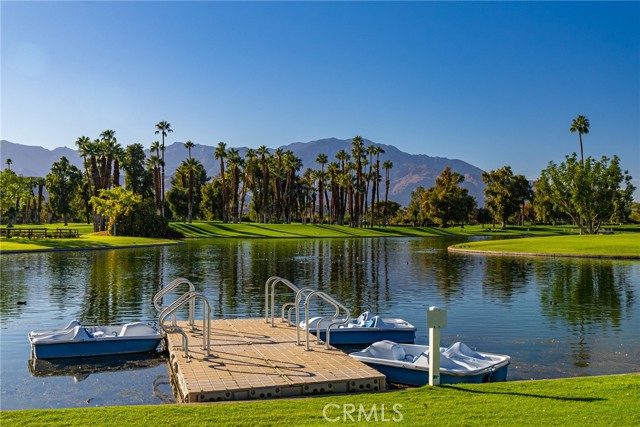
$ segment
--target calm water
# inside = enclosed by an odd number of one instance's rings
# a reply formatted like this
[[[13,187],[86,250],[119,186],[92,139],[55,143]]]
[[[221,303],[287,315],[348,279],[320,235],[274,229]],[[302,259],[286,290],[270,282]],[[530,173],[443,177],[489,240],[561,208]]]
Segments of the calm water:
[[[460,340],[480,350],[512,355],[509,380],[550,378],[621,373],[640,371],[640,263],[627,261],[528,259],[447,254],[446,247],[466,239],[387,238],[381,239],[255,240],[197,240],[181,246],[144,249],[13,255],[0,257],[0,352],[1,360],[0,409],[68,407],[161,403],[173,400],[163,357],[140,357],[133,360],[96,360],[90,366],[76,361],[65,364],[31,360],[27,334],[29,330],[63,326],[74,318],[89,324],[112,324],[141,320],[154,324],[158,318],[151,300],[156,291],[176,277],[187,277],[210,299],[214,317],[262,317],[265,279],[277,274],[298,284],[324,290],[343,302],[355,315],[367,309],[387,317],[401,317],[418,326],[417,343],[427,343],[426,309],[435,304],[448,310],[448,326],[442,331],[443,346]]]

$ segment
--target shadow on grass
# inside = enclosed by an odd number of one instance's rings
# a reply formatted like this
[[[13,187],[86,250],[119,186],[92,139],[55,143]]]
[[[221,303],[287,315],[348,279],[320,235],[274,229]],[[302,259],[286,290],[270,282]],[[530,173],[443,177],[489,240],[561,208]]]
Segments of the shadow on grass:
[[[302,237],[309,237],[308,235],[304,234],[297,233],[293,233],[289,231],[281,230],[274,230],[264,226],[265,225],[253,224],[252,223],[252,227],[253,227],[264,230],[267,232],[272,233],[285,234],[285,233],[291,236]],[[262,236],[265,237],[277,237],[275,236],[271,236],[266,234]]]
[[[474,390],[472,390],[452,385],[443,385],[442,388],[454,389],[463,392],[479,394],[500,394],[512,396],[532,397],[535,398],[556,400],[563,401],[587,402],[606,401],[609,399],[601,398],[592,398],[572,397],[550,396],[526,393],[503,391]]]

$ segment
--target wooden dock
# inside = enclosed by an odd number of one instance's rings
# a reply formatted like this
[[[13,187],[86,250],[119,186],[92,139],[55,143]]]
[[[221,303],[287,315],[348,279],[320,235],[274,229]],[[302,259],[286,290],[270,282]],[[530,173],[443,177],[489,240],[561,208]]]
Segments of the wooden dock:
[[[262,319],[222,319],[211,321],[211,356],[207,357],[203,348],[202,321],[196,321],[196,328],[192,333],[185,322],[177,322],[189,335],[189,360],[185,356],[182,347],[182,337],[178,334],[167,334],[167,346],[170,353],[170,364],[174,383],[183,402],[202,402],[275,398],[335,393],[378,391],[385,390],[385,376],[337,349],[326,350],[311,340],[311,350],[307,351],[304,346],[296,346],[296,328],[277,322],[273,328]],[[301,342],[305,344],[305,335],[301,332]]]

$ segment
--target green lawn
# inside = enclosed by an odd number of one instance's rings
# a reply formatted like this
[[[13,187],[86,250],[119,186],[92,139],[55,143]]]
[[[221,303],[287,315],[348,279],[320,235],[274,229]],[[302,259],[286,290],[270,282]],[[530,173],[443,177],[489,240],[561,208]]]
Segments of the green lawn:
[[[575,427],[592,426],[636,426],[640,418],[640,374],[616,376],[575,378],[569,379],[429,387],[383,393],[215,404],[196,404],[44,410],[4,411],[0,414],[2,427],[17,426],[138,426],[153,425],[189,427],[216,426],[290,426],[371,425],[428,426],[552,426]]]
[[[536,237],[520,239],[492,240],[460,244],[451,246],[451,250],[462,250],[481,251],[485,253],[498,253],[521,254],[579,256],[640,258],[640,233],[628,234],[596,235],[580,235],[545,237]]]
[[[352,228],[347,226],[310,224],[304,225],[298,223],[290,224],[263,224],[251,223],[225,224],[221,222],[195,221],[191,224],[179,222],[171,222],[170,226],[175,230],[180,232],[187,238],[208,237],[241,237],[264,238],[286,237],[290,238],[361,237],[408,236],[413,237],[462,236],[477,235],[514,237],[519,236],[540,236],[572,234],[576,232],[575,227],[558,226],[560,227],[544,226],[526,227],[514,226],[504,230],[483,227],[479,225],[462,227],[458,226],[444,228],[434,227],[417,227],[397,226],[366,228]],[[640,226],[635,230],[640,232]]]
[[[103,249],[157,245],[176,244],[180,242],[172,240],[150,238],[83,235],[77,238],[30,239],[26,238],[12,238],[8,239],[4,238],[0,238],[0,253],[10,253],[14,251],[37,251],[58,250]]]

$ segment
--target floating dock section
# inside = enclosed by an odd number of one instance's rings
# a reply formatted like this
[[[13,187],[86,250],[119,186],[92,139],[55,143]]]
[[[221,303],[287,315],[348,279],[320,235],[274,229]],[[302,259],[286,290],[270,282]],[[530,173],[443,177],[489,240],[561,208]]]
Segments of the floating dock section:
[[[167,345],[170,355],[170,368],[175,386],[183,402],[206,402],[277,398],[334,393],[385,391],[385,376],[334,347],[328,350],[312,341],[311,350],[306,350],[304,345],[296,346],[296,328],[283,323],[276,323],[274,327],[263,319],[220,319],[210,321],[210,356],[203,347],[203,322],[195,320],[195,328],[192,332],[186,322],[177,322],[188,335],[188,357],[186,357],[182,344],[182,337],[178,334],[166,334]],[[301,342],[305,343],[305,334],[301,332]]]

